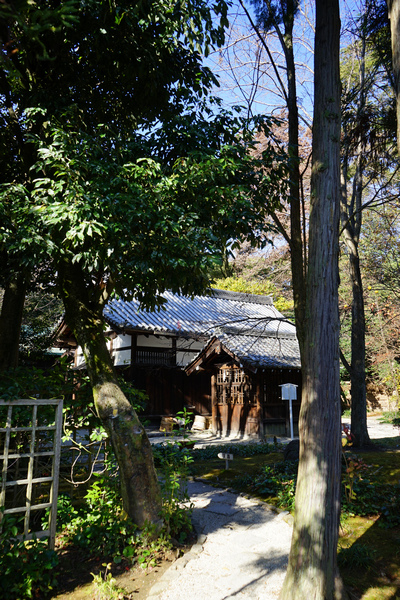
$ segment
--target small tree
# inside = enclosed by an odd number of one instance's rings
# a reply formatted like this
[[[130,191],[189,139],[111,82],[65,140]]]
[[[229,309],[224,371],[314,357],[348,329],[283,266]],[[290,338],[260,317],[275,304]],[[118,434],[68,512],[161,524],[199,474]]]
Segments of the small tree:
[[[45,11],[26,1],[19,13],[10,5],[1,6],[7,17],[7,60],[1,74],[5,82],[2,115],[9,129],[17,128],[19,143],[15,150],[18,177],[14,177],[14,164],[6,163],[7,183],[2,189],[1,206],[12,226],[1,232],[0,243],[9,256],[27,264],[47,262],[65,309],[65,317],[82,348],[93,389],[96,408],[111,441],[120,469],[123,500],[127,512],[138,525],[159,522],[160,495],[149,442],[134,410],[119,387],[104,336],[103,308],[113,293],[123,298],[137,297],[146,307],[160,306],[164,289],[191,295],[207,289],[209,266],[224,254],[223,242],[243,235],[254,241],[263,218],[267,189],[271,204],[279,203],[283,167],[278,151],[270,145],[265,148],[262,162],[251,157],[252,136],[243,120],[233,114],[218,113],[218,106],[203,101],[214,79],[208,69],[202,66],[200,52],[222,41],[227,9],[223,1],[210,8],[206,2],[168,4],[166,0],[140,3],[72,0],[55,8],[49,0]],[[13,226],[19,232],[18,249],[12,237]]]

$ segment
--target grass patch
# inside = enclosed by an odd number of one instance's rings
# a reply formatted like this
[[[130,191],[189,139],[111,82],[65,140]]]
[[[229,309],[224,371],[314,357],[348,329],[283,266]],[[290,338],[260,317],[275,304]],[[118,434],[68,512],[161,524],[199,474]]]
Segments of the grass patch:
[[[400,598],[400,528],[384,529],[380,526],[380,515],[365,517],[348,517],[341,527],[340,534],[338,559],[343,580],[354,598],[365,600],[395,600]]]
[[[277,505],[277,498],[254,488],[254,482],[263,470],[266,465],[272,465],[283,460],[283,452],[272,452],[266,455],[260,454],[248,457],[238,456],[234,456],[234,460],[230,461],[228,470],[225,469],[225,461],[217,458],[195,460],[191,467],[191,474],[195,477],[203,479],[213,485],[222,486],[231,488],[240,493],[247,493],[252,495],[271,504]]]

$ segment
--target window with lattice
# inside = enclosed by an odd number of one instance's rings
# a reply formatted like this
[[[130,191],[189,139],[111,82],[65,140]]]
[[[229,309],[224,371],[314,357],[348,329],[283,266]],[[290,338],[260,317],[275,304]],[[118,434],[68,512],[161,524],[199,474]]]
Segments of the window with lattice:
[[[250,377],[242,370],[236,367],[227,366],[220,368],[217,374],[217,402],[225,404],[231,403],[234,404],[243,404],[253,402],[253,396],[252,383]]]

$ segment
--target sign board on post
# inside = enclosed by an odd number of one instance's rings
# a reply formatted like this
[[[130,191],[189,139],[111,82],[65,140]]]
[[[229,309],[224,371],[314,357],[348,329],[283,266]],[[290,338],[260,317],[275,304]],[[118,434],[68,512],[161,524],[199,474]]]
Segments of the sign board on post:
[[[226,469],[230,468],[229,467],[229,461],[232,461],[233,459],[233,454],[227,453],[219,453],[218,456],[218,458],[223,459],[226,461]]]
[[[288,383],[280,385],[282,394],[282,400],[289,400],[289,408],[290,426],[291,440],[294,436],[293,431],[293,418],[292,401],[297,399],[297,384]]]

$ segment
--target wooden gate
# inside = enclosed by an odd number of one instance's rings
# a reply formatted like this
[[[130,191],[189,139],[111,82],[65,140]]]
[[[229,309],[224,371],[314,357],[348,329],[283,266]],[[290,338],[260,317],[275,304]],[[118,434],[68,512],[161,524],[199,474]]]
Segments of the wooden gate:
[[[0,400],[0,450],[1,472],[0,505],[2,509],[0,519],[6,514],[22,513],[24,517],[23,533],[26,540],[33,536],[29,531],[31,512],[49,509],[48,529],[35,532],[38,537],[49,537],[49,546],[54,549],[56,526],[57,503],[61,441],[63,400],[54,400],[25,399],[8,401]]]

